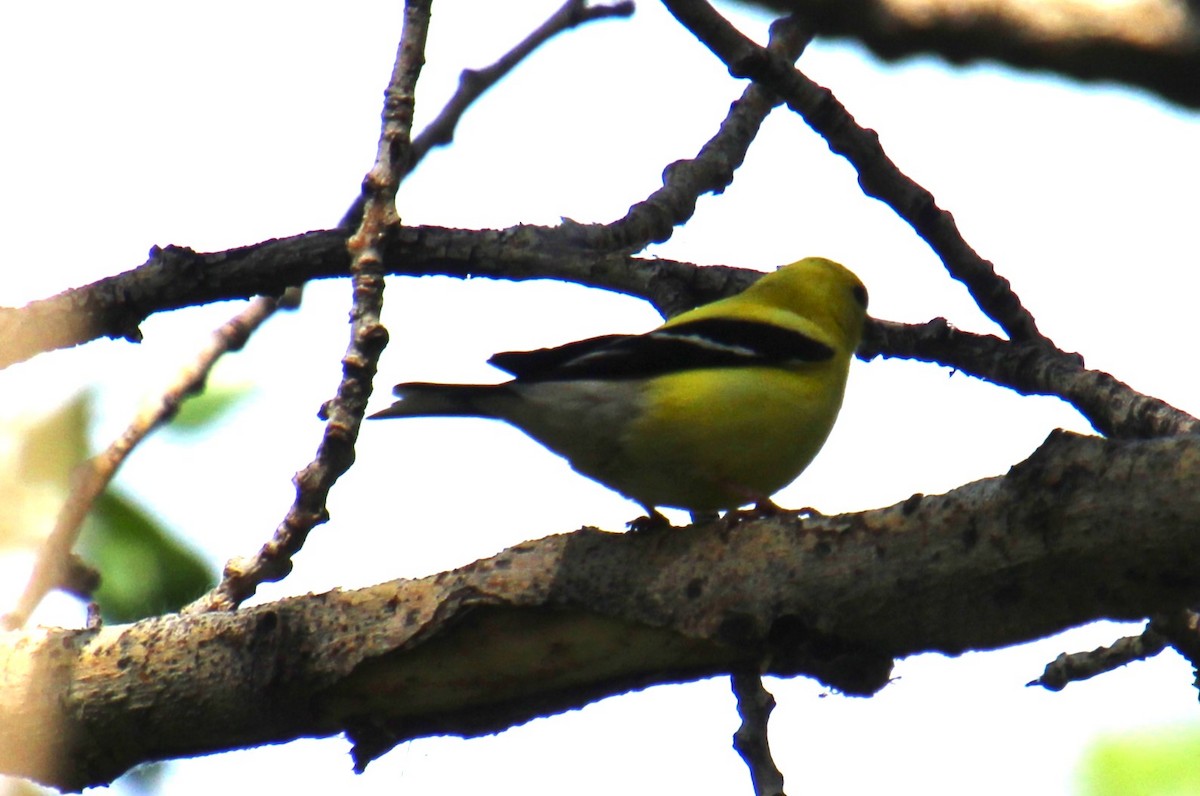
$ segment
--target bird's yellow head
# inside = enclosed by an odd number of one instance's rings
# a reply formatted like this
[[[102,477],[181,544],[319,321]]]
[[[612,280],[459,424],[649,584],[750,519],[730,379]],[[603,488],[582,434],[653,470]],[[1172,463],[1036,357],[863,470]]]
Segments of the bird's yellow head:
[[[763,276],[740,295],[758,304],[770,306],[808,319],[822,329],[839,331],[845,352],[851,353],[859,346],[864,328],[868,298],[866,288],[853,272],[836,262],[820,257],[807,257]]]

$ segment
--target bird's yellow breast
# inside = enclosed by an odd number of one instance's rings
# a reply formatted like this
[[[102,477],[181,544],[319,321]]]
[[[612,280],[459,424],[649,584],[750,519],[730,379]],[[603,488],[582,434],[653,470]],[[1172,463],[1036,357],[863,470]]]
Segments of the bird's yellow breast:
[[[792,481],[813,460],[831,430],[840,407],[849,357],[838,357],[833,361],[804,366],[799,371],[774,368],[713,369],[682,372],[658,379],[646,386],[645,411],[624,431],[622,472],[603,474],[624,493],[644,503],[702,511],[732,508],[765,499]]]

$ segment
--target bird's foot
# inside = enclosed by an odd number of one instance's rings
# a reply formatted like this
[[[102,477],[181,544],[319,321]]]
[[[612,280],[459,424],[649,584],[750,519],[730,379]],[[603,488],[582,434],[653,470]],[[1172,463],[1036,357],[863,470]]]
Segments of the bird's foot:
[[[811,507],[804,507],[795,512],[800,519],[809,518],[821,518],[827,516],[815,508]]]
[[[746,509],[736,509],[728,511],[723,518],[727,526],[731,528],[744,521],[774,516],[787,512],[787,510],[780,507],[768,498],[763,498],[757,500],[752,508]]]
[[[670,521],[661,513],[653,509],[649,509],[648,514],[630,521],[626,524],[629,531],[635,533],[646,533],[666,529],[672,527]]]

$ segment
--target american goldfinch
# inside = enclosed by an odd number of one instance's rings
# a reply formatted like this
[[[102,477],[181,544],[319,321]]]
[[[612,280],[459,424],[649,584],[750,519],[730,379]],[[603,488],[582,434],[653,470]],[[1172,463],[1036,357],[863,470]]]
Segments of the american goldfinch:
[[[516,378],[498,385],[403,383],[393,389],[399,401],[370,417],[461,416],[493,418],[506,421],[567,460],[576,471],[643,505],[649,526],[667,522],[655,507],[683,508],[701,514],[753,504],[761,511],[775,509],[769,497],[795,479],[814,458],[830,432],[841,405],[851,357],[861,340],[866,314],[867,292],[860,280],[840,263],[812,256],[763,276],[743,292],[688,311],[641,335],[613,334],[534,351],[497,353],[488,362]]]

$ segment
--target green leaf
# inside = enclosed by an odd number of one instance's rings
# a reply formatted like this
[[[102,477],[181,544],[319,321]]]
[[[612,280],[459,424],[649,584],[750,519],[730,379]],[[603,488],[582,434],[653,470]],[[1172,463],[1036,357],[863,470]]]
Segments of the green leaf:
[[[215,572],[200,555],[174,538],[148,513],[127,498],[110,490],[98,499],[80,541],[80,550],[86,559],[102,573],[101,585],[95,596],[104,622],[121,623],[176,610],[215,585]]]
[[[1086,796],[1187,796],[1200,793],[1200,727],[1185,726],[1164,728],[1098,738],[1086,752],[1080,771],[1081,793]]]
[[[202,430],[218,421],[251,396],[255,391],[254,385],[249,384],[237,385],[207,386],[203,392],[192,396],[183,401],[177,414],[171,421],[168,428],[179,431],[193,432]]]
[[[88,433],[91,421],[91,405],[94,398],[90,392],[83,392],[44,418],[24,430],[18,459],[21,478],[27,481],[49,482],[66,486],[73,468],[89,456]]]

